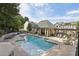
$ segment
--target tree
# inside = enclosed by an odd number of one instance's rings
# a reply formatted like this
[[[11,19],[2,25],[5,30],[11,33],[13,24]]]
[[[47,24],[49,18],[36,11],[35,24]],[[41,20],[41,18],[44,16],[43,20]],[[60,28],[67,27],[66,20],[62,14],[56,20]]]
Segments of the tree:
[[[29,21],[29,18],[27,17],[25,17],[25,21]]]
[[[28,21],[29,23],[28,24],[27,30],[30,32],[32,30],[32,26],[30,22],[29,21],[29,18],[27,17],[25,17],[25,21]]]
[[[19,14],[19,7],[18,9],[19,4],[13,3],[0,3],[0,14],[2,14],[6,16],[14,15],[14,16]]]
[[[0,33],[4,34],[3,33],[3,32],[6,33],[17,31],[19,31],[20,28],[23,28],[23,26],[25,22],[25,21],[29,21],[29,18],[27,17],[23,18],[19,13],[19,4],[17,3],[1,3],[0,6]]]
[[[19,22],[20,26],[18,27],[23,28],[23,26],[25,22],[25,19],[20,15],[18,15],[14,18],[17,19]]]
[[[18,9],[19,5],[20,4],[12,3],[0,3],[0,29],[5,30],[5,32],[8,32],[10,26],[10,22],[13,21],[15,16],[18,15],[19,15],[19,7]]]
[[[14,17],[14,19],[9,22],[10,26],[9,24],[9,28],[10,30],[8,31],[19,31],[20,28],[23,28],[24,22],[25,24],[25,19],[20,15],[18,15]]]
[[[79,33],[79,20],[76,24],[78,31]]]
[[[29,22],[27,29],[29,32],[32,30],[31,22],[30,24]]]

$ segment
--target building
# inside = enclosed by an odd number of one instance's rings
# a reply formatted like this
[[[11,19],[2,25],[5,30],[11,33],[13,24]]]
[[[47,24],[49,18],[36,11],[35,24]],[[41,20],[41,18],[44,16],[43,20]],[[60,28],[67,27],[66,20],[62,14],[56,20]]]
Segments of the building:
[[[44,21],[40,21],[37,25],[38,25],[38,34],[40,35],[49,36],[53,36],[55,32],[54,28],[55,30],[55,28],[53,24],[47,20],[42,20]]]
[[[31,33],[36,34],[37,34],[38,29],[38,25],[36,23],[32,22],[30,22],[30,23],[32,27]]]
[[[74,25],[70,23],[58,23],[54,24],[54,25],[56,29],[55,30],[56,33],[55,36],[62,37],[65,35],[68,35],[69,33],[73,34],[71,35],[75,37],[77,36],[76,29],[77,31],[77,27]]]
[[[27,26],[28,28],[29,21],[26,21],[24,24],[24,31],[27,31]]]
[[[69,23],[65,23],[63,22],[57,23],[53,25],[52,23],[47,20],[42,20],[44,21],[40,21],[39,23],[30,22],[32,27],[31,33],[36,34],[38,34],[42,36],[51,36],[62,37],[70,35],[68,34],[71,33],[73,37],[77,37],[76,28],[76,26]],[[24,30],[28,31],[26,30],[28,29],[26,29],[29,22],[27,22],[23,25],[25,25],[24,28]]]

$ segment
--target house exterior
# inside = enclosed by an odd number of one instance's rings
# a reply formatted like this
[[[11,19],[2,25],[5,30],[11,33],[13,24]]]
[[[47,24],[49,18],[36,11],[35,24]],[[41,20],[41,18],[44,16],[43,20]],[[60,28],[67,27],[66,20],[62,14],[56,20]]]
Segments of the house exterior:
[[[56,23],[55,26],[56,28],[61,29],[76,29],[76,26],[69,23],[65,23],[61,22],[63,23]]]
[[[28,28],[29,21],[26,21],[24,24],[24,31],[27,31],[27,26]]]
[[[44,21],[40,21],[39,23],[30,22],[32,27],[31,33],[36,34],[43,36],[51,36],[62,37],[67,36],[71,33],[73,37],[77,37],[77,33],[76,28],[77,30],[76,26],[69,23],[62,23],[64,22],[53,24],[47,20],[42,20]],[[26,29],[29,22],[26,22],[24,25],[24,30],[28,31],[26,30],[28,29]]]
[[[55,36],[61,37],[65,35],[69,35],[69,33],[73,34],[71,35],[75,37],[77,36],[77,31],[76,33],[77,27],[75,25],[68,23],[56,23],[55,26],[56,29],[55,30],[56,33]]]
[[[44,21],[40,21],[37,25],[38,25],[38,34],[40,35],[49,36],[54,35],[55,31],[54,29],[55,29],[52,23],[47,20],[42,20]]]
[[[30,22],[32,28],[31,33],[36,34],[38,30],[38,25],[36,23],[32,22]]]

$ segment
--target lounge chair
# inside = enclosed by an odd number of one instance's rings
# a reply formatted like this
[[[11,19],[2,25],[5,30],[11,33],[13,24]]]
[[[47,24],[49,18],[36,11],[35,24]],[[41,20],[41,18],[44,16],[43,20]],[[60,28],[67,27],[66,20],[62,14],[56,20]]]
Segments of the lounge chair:
[[[13,38],[13,37],[17,35],[19,33],[14,32],[16,33],[11,33],[3,35],[2,37],[4,40]]]

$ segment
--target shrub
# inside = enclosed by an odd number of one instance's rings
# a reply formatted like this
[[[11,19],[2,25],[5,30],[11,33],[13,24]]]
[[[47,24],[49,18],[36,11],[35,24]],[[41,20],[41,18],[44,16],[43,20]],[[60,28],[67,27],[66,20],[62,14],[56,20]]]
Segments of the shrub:
[[[32,29],[32,26],[29,22],[27,29],[29,33]]]
[[[4,30],[0,30],[0,38],[4,33],[5,35],[5,31]]]

